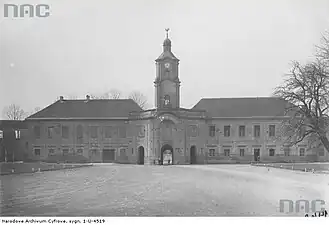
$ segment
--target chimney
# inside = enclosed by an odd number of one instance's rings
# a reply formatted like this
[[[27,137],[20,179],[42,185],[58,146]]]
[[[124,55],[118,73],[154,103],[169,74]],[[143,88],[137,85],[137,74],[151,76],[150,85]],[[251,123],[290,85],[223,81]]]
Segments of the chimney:
[[[86,95],[86,100],[89,101],[90,100],[90,96],[88,95]]]
[[[63,102],[64,101],[64,97],[62,96],[60,96],[60,102]]]

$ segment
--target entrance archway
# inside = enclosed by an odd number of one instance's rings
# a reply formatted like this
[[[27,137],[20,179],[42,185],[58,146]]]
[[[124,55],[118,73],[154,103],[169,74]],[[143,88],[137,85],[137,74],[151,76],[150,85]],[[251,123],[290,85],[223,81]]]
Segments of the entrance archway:
[[[164,164],[168,164],[173,165],[174,155],[173,148],[169,144],[165,144],[161,149],[161,163]]]
[[[145,164],[144,163],[144,147],[142,146],[141,145],[138,149],[138,162],[137,163],[141,165]]]
[[[191,146],[190,151],[190,164],[196,164],[197,159],[197,155],[196,148],[195,146]]]

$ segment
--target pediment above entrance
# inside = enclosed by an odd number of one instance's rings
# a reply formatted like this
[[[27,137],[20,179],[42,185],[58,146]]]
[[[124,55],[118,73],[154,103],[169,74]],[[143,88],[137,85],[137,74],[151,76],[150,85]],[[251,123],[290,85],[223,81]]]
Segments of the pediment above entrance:
[[[161,121],[159,122],[167,121],[165,120],[173,122],[175,124],[179,124],[180,122],[179,118],[173,115],[174,114],[165,113],[160,115],[159,114],[158,119]]]

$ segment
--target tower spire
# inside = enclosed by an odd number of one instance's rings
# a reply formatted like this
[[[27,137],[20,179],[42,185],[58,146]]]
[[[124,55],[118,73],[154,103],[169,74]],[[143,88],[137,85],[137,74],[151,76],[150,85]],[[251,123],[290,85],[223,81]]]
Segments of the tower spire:
[[[166,37],[168,40],[168,33],[170,29],[168,28],[165,29],[166,33]]]

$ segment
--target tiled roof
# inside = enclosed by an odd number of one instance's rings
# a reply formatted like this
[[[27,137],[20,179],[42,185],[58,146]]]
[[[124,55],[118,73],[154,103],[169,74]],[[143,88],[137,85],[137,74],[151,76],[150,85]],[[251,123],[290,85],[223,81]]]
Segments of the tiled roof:
[[[6,129],[10,128],[15,129],[26,129],[27,127],[26,123],[24,121],[20,120],[0,120],[0,129]]]
[[[210,117],[269,117],[284,116],[284,111],[287,105],[287,101],[279,98],[271,97],[256,97],[254,98],[204,98],[199,101],[192,109],[206,110]]]
[[[37,118],[111,118],[128,117],[130,111],[143,111],[136,102],[130,99],[99,99],[95,100],[59,100],[51,105],[36,113],[26,119]]]

